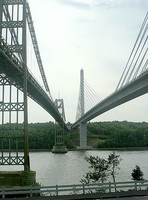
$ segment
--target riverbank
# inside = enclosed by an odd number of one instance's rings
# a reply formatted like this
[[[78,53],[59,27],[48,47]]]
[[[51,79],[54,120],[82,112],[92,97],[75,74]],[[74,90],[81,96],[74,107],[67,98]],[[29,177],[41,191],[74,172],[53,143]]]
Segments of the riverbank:
[[[148,151],[148,147],[126,147],[126,148],[124,147],[122,148],[93,148],[90,150],[88,151]],[[33,152],[50,152],[53,150],[51,149],[31,149],[28,151]],[[70,151],[86,151],[84,150],[70,149],[67,150]]]
[[[148,147],[124,147],[120,148],[94,148],[88,150],[90,151],[148,151]],[[29,152],[52,152],[52,149],[29,149]],[[75,149],[68,149],[68,151],[88,151],[86,150],[80,150],[73,148]],[[7,149],[2,150],[5,152],[9,152],[9,150]],[[19,152],[24,152],[24,151],[23,149],[19,149]],[[16,150],[11,149],[11,152],[16,152]]]

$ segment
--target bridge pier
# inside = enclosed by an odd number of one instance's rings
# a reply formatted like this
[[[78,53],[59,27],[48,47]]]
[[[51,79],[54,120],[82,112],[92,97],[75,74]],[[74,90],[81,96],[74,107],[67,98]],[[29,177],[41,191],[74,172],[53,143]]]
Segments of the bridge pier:
[[[60,126],[56,124],[58,123],[55,123],[56,127],[55,132],[55,146],[53,146],[52,153],[67,153],[68,150],[67,149],[65,145],[64,144],[64,127],[63,129],[59,127]]]
[[[36,184],[36,172],[34,171],[27,172],[23,171],[1,171],[0,174],[0,187],[11,187],[24,186],[28,186]]]
[[[52,153],[67,153],[68,151],[66,146],[62,145],[60,146],[53,146]]]
[[[80,150],[85,150],[92,149],[92,147],[91,146],[87,146],[87,128],[86,123],[81,123],[80,126],[80,146],[77,146],[77,149]]]

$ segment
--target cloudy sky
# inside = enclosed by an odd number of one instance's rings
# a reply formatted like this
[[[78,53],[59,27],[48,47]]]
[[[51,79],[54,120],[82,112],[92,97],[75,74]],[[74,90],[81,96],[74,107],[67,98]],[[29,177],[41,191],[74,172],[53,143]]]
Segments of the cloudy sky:
[[[98,94],[103,99],[114,92],[127,61],[139,31],[141,25],[148,9],[148,0],[41,0],[30,0],[29,2],[38,42],[45,72],[52,95],[54,99],[59,97],[64,99],[66,118],[67,121],[74,122],[75,120],[79,88],[80,70],[83,67],[85,75],[85,79]],[[103,114],[94,119],[93,121],[111,121],[115,120],[142,121],[148,121],[148,95],[140,97]],[[44,122],[53,121],[53,118],[45,111],[36,104],[29,100],[29,122]]]

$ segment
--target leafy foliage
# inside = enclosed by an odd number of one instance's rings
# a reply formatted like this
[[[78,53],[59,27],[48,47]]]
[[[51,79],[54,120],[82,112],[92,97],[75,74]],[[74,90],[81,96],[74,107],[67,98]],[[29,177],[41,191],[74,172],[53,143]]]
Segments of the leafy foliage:
[[[116,148],[125,147],[148,147],[148,123],[144,122],[140,123],[136,123],[124,121],[122,122],[114,121],[112,122],[100,122],[88,123],[87,127],[90,132],[95,134],[99,136],[102,141],[98,145],[99,148],[109,148],[118,147]]]
[[[114,151],[113,153],[109,154],[108,158],[107,159],[101,158],[97,156],[86,156],[85,158],[86,160],[89,164],[90,171],[85,174],[87,175],[85,175],[83,180],[82,178],[80,182],[86,184],[100,182],[104,183],[103,182],[110,176],[114,177],[113,178],[114,184],[115,182],[115,177],[117,173],[117,170],[121,169],[117,166],[119,165],[121,160],[120,155],[116,155]]]
[[[99,156],[93,157],[95,156],[88,156],[88,157],[86,156],[85,158],[88,163],[90,164],[89,168],[92,170],[87,173],[86,174],[85,178],[80,181],[83,183],[88,184],[92,182],[93,183],[99,182],[101,181],[102,183],[107,179],[108,175],[106,172],[108,168],[108,164],[107,160],[106,160],[102,158],[97,157]]]
[[[88,134],[88,145],[95,145],[92,147],[105,148],[113,148],[118,147],[116,148],[124,147],[122,148],[133,147],[148,147],[148,123],[143,122],[141,123],[136,123],[124,121],[122,122],[115,121],[113,122],[95,122],[87,124]],[[46,123],[34,123],[29,124],[28,130],[29,134],[29,149],[50,149],[54,146],[55,140],[55,130],[57,125],[52,122]],[[65,133],[65,139],[64,137],[65,144],[68,149],[72,149],[79,145],[79,131],[72,130],[69,134]],[[0,130],[0,136],[9,136],[14,137],[19,136],[23,136],[23,125],[19,123],[19,128],[20,129],[16,130],[16,124],[11,124],[11,131],[9,130],[10,124],[5,124],[6,130]],[[23,149],[24,145],[24,141],[20,137],[19,142],[19,149]],[[16,148],[16,140],[11,138],[11,148],[14,149]],[[5,139],[3,146],[5,149],[9,148],[9,142],[7,138],[7,142]],[[2,144],[0,140],[0,149]]]
[[[133,170],[131,174],[132,175],[132,179],[135,180],[140,181],[138,180],[143,180],[143,173],[138,165],[136,165],[136,166]]]
[[[110,173],[110,175],[112,176],[114,183],[115,181],[115,176],[119,173],[116,171],[120,170],[119,165],[122,159],[121,160],[120,155],[116,155],[114,151],[112,152],[114,153],[109,154],[108,159],[108,167],[109,165],[108,169]]]
[[[29,148],[32,149],[52,149],[55,143],[55,131],[57,127],[58,129],[58,125],[57,125],[52,122],[47,122],[49,123],[32,123],[28,125],[29,143]],[[15,149],[16,147],[16,140],[12,137],[21,136],[23,137],[23,130],[11,130],[11,131],[7,129],[8,130],[3,131],[0,132],[0,136],[4,136],[3,137],[7,136],[11,136],[11,149]],[[70,149],[73,148],[73,144],[71,140],[69,135],[66,132],[65,135],[65,139],[64,137],[65,144],[69,150]],[[6,138],[4,141],[3,148],[8,149],[9,147],[9,140]],[[20,140],[19,138],[19,149],[23,149],[24,147],[24,141],[22,137]],[[0,142],[0,147],[1,149],[2,142]],[[9,124],[8,125],[9,127]]]

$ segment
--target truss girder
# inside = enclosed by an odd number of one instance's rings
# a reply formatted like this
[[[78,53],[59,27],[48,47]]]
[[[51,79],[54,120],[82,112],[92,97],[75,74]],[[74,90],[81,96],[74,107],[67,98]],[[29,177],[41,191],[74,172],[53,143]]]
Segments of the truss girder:
[[[16,44],[14,45],[8,45],[8,47],[11,51],[11,52],[15,53],[19,53],[22,54],[23,49],[23,45]]]
[[[24,165],[24,156],[2,156],[4,157],[0,157],[0,165]]]
[[[22,52],[23,54],[22,47],[23,46],[22,43],[24,42],[19,43],[18,37],[19,33],[18,29],[20,29],[20,27],[23,31],[23,27],[24,25],[22,20],[17,19],[17,21],[16,22],[10,14],[8,7],[10,5],[18,5],[23,4],[23,0],[22,1],[16,0],[13,1],[9,0],[4,0],[2,4],[3,4],[3,8],[2,8],[5,18],[5,20],[1,22],[1,30],[6,29],[6,30],[6,35],[8,31],[7,30],[9,30],[11,34],[11,45],[9,45],[13,47],[9,47],[13,50],[13,52],[17,53],[18,57],[19,57],[20,61],[23,61],[23,59]],[[7,40],[7,35],[5,36],[6,38],[6,42]],[[17,32],[16,30],[17,28]]]
[[[23,26],[23,21],[3,21],[2,24],[2,28],[13,28],[11,27],[16,28],[22,28]]]
[[[63,119],[60,114],[54,103],[51,100],[47,94],[35,79],[28,70],[27,78],[27,82],[28,88],[27,93],[28,91],[28,96],[31,98],[47,111],[59,124],[62,128],[63,126]],[[0,46],[1,47],[0,50],[0,74],[4,74],[4,76],[7,76],[15,86],[21,90],[22,90],[23,87],[23,69],[20,64],[16,57],[7,51],[5,53],[3,50],[3,45],[2,47]],[[67,127],[64,121],[64,127],[67,131]],[[22,78],[22,81],[19,80],[21,80]]]
[[[16,138],[16,150],[16,155],[14,156],[11,148],[14,144],[8,136],[4,141],[3,137],[0,145],[2,153],[0,159],[0,165],[24,165],[24,169],[30,169],[29,160],[28,140],[28,136],[27,103],[27,74],[26,59],[27,61],[26,52],[26,0],[1,0],[0,3],[0,49],[4,53],[0,60],[0,87],[2,94],[0,105],[1,125],[1,132],[8,129],[10,135],[18,134],[19,124],[22,120],[22,129],[23,145],[22,147],[24,156],[18,156],[18,141]],[[10,67],[13,62],[16,65],[18,70],[16,71],[11,67]],[[9,148],[8,156],[3,153],[5,149],[7,150]],[[22,90],[23,94],[18,90]],[[5,58],[8,59],[6,63]],[[10,130],[14,127],[13,131]],[[16,88],[12,87],[15,86]]]
[[[12,5],[23,4],[23,0],[3,0],[3,5]]]
[[[18,102],[20,103],[12,103],[14,102],[10,103],[4,103],[0,102],[0,111],[24,111],[24,103],[22,102],[23,103]]]
[[[59,111],[64,121],[66,121],[65,112],[64,106],[64,102],[63,99],[56,99],[55,102],[55,104]]]
[[[20,138],[21,139],[24,140],[24,138],[22,137],[9,137],[11,136],[5,137],[7,136],[3,137],[4,136],[0,137],[0,144],[1,152],[0,161],[0,165],[24,165],[24,156],[22,155],[20,155],[18,147],[19,143]],[[12,145],[11,143],[12,141],[16,143],[14,143],[13,143],[13,154],[12,151]],[[7,150],[4,149],[7,148]],[[15,144],[15,148],[14,145],[14,144]]]

